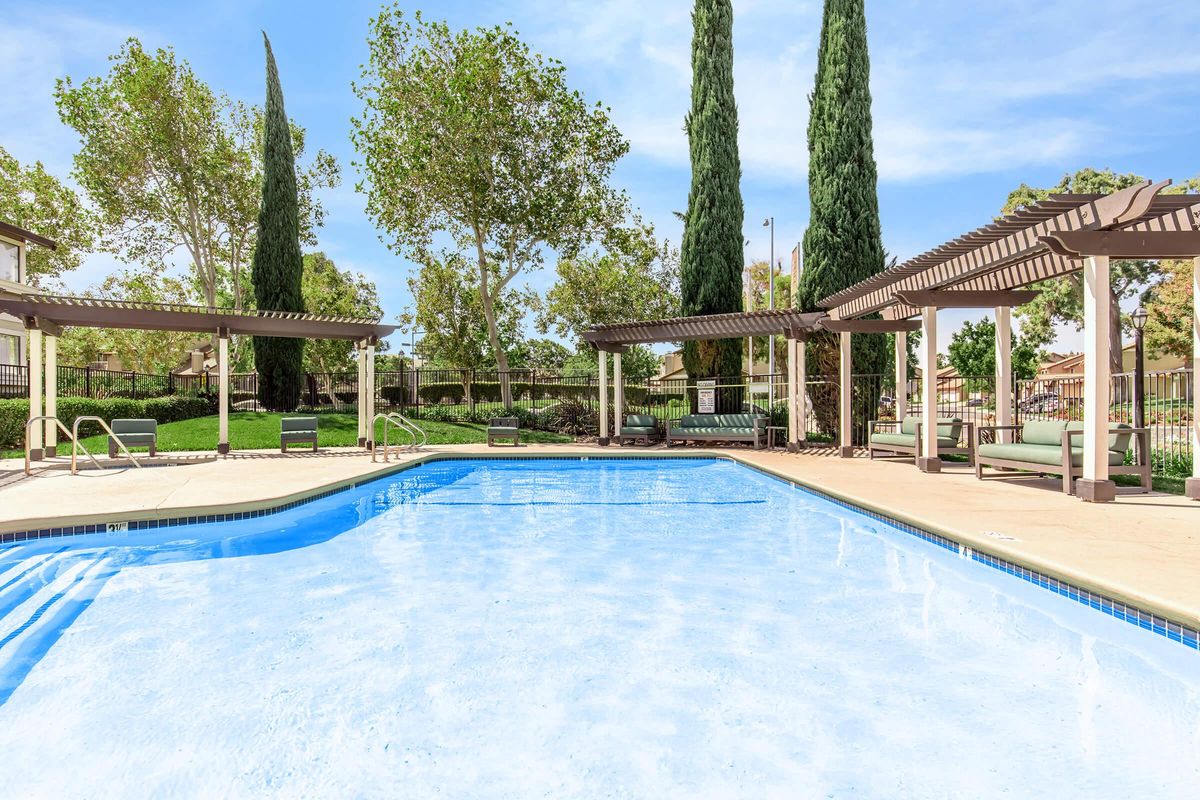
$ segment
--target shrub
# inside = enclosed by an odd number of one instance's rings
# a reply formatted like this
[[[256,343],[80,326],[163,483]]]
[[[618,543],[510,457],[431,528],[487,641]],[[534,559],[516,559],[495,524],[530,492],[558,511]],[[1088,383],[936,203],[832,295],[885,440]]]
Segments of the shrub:
[[[153,418],[161,424],[210,415],[211,407],[207,398],[193,396],[178,395],[138,400],[119,398],[98,399],[66,397],[58,399],[57,406],[58,417],[68,429],[72,428],[76,419],[82,416],[97,416],[107,421],[118,418]],[[25,426],[29,412],[28,399],[0,399],[0,448],[15,449],[23,447]],[[80,436],[90,436],[103,432],[98,424],[87,422],[80,426]]]
[[[537,426],[552,431],[572,435],[594,435],[598,430],[597,412],[588,404],[575,400],[563,400],[538,415]]]

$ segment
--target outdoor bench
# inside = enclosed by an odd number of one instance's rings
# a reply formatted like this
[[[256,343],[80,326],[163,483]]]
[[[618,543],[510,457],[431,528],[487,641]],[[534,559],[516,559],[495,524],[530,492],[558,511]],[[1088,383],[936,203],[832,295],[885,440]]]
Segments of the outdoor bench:
[[[519,419],[515,417],[507,417],[503,418],[492,418],[487,429],[487,446],[493,446],[496,440],[510,440],[514,446],[519,446],[519,438],[520,434]]]
[[[977,429],[976,478],[983,479],[982,466],[1061,475],[1064,494],[1073,494],[1073,479],[1082,477],[1084,447],[1072,441],[1083,434],[1083,423],[1057,420],[1030,420],[1021,425],[999,426],[982,426]],[[1151,491],[1151,466],[1149,460],[1149,428],[1132,428],[1124,423],[1109,426],[1107,458],[1110,474],[1132,474],[1140,476],[1140,487],[1143,492]],[[997,432],[1014,431],[1020,441],[982,443],[984,431]],[[1138,439],[1136,464],[1125,465],[1125,455],[1133,436]]]
[[[110,458],[116,458],[118,451],[118,439],[128,450],[137,447],[148,447],[150,456],[155,456],[157,447],[157,421],[153,419],[113,419],[109,426],[112,432],[108,439],[108,452]]]
[[[670,447],[673,441],[703,441],[750,442],[754,444],[755,449],[761,449],[765,445],[767,417],[763,415],[749,414],[696,414],[683,416],[677,423],[667,422],[665,444]]]
[[[318,448],[318,422],[316,416],[307,416],[303,417],[282,417],[281,422],[281,428],[280,441],[281,451],[286,453],[289,444],[311,444],[312,451],[316,452]]]
[[[658,428],[656,418],[651,415],[630,414],[625,417],[625,423],[619,427],[619,432],[615,442],[620,446],[631,441],[635,443],[640,442],[647,445],[661,438],[661,434]]]
[[[885,420],[871,420],[868,425],[868,457],[874,459],[877,452],[919,458],[923,457],[922,423],[919,417],[909,415],[903,421]],[[969,465],[974,462],[974,424],[956,417],[937,419],[937,455],[967,455]],[[966,428],[966,447],[960,447],[959,443],[964,427]]]

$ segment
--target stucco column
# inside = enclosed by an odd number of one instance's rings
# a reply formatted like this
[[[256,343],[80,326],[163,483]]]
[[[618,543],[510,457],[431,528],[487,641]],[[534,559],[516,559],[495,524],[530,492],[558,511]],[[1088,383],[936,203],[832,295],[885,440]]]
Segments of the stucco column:
[[[797,407],[798,398],[797,375],[797,340],[793,338],[787,338],[787,395],[788,429],[787,450],[794,451],[797,447],[798,424],[799,418]]]
[[[357,355],[357,389],[356,393],[357,409],[358,446],[366,448],[369,432],[373,439],[373,433],[370,429],[373,424],[372,420],[367,417],[366,406],[367,385],[366,364],[366,347],[364,341],[360,341],[356,343]]]
[[[45,382],[45,416],[57,416],[57,335],[47,331],[44,335],[45,345],[45,360],[44,364]],[[44,452],[46,457],[53,457],[57,455],[57,439],[58,431],[57,424],[52,420],[45,420]]]
[[[796,430],[796,440],[797,448],[801,449],[805,446],[808,411],[806,353],[806,341],[800,339],[796,344],[796,360],[797,406],[798,422]]]
[[[1109,341],[1110,329],[1110,262],[1108,256],[1089,256],[1084,263],[1084,342],[1083,411],[1084,419],[1082,476],[1076,483],[1076,495],[1087,502],[1101,502],[1115,500],[1115,483],[1109,479],[1108,455],[1110,389]]]
[[[39,328],[31,327],[27,329],[29,409],[29,420],[42,415],[43,362],[42,358],[43,348],[43,333]],[[35,423],[29,426],[27,434],[29,451],[31,460],[41,460],[43,456],[43,424]]]
[[[924,472],[940,472],[942,464],[937,452],[937,306],[924,306],[922,310],[922,334],[919,358],[922,374],[921,441],[921,456],[917,461],[918,468]]]
[[[852,432],[852,357],[851,348],[852,344],[851,333],[843,330],[839,335],[839,347],[840,365],[839,378],[840,390],[839,437],[839,455],[843,458],[853,457]]]
[[[613,353],[614,373],[614,416],[613,429],[615,433],[619,435],[621,427],[623,423],[624,405],[624,385],[622,369],[622,354],[618,352]]]
[[[229,330],[217,331],[217,450],[222,456],[229,452]]]
[[[1193,318],[1192,322],[1193,334],[1192,384],[1191,388],[1192,410],[1192,429],[1191,434],[1192,456],[1192,476],[1185,481],[1185,492],[1187,497],[1200,501],[1200,300],[1195,299],[1200,297],[1200,257],[1193,259]]]
[[[599,381],[598,385],[599,395],[599,438],[598,443],[602,446],[607,446],[609,442],[608,391],[607,362],[607,352],[603,350],[598,350]]]
[[[895,332],[894,347],[895,373],[895,413],[897,421],[903,421],[907,413],[907,389],[908,379],[907,346],[907,333],[903,331]]]
[[[375,362],[376,346],[373,341],[369,341],[367,346],[364,370],[366,377],[366,395],[364,399],[365,409],[365,430],[368,448],[373,449],[375,439],[373,425],[376,412],[376,383]]]
[[[230,450],[229,437],[229,335],[228,330],[219,330],[218,335],[218,365],[219,397],[219,432],[217,449],[219,454],[228,454]]]
[[[1011,308],[1007,306],[995,307],[995,390],[994,394],[995,408],[995,424],[1001,426],[1011,425],[1013,418],[1013,407],[1011,357]],[[1007,443],[1012,441],[1012,431],[1000,431],[997,441]]]

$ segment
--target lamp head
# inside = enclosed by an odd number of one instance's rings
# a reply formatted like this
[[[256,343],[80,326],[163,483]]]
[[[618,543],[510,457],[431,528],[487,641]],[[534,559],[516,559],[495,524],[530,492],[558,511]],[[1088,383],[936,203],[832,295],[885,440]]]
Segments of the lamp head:
[[[1144,328],[1148,319],[1148,313],[1141,305],[1131,314],[1131,321],[1133,326],[1136,331],[1142,331]]]

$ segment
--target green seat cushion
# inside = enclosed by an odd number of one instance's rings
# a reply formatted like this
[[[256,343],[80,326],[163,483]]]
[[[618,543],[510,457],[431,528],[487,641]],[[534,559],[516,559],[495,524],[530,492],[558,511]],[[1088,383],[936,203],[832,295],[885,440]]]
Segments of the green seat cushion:
[[[1132,433],[1124,432],[1132,430],[1132,426],[1122,423],[1109,425],[1110,435],[1108,441],[1108,450],[1123,453],[1130,448]],[[1076,421],[1066,424],[1066,431],[1083,431],[1083,422]],[[1082,436],[1072,436],[1072,446],[1082,446]]]
[[[155,433],[119,433],[114,437],[109,436],[110,440],[114,438],[118,439],[127,446],[132,445],[146,445],[155,443],[156,437]]]
[[[281,420],[281,432],[315,432],[318,426],[317,418],[313,417],[283,417]]]
[[[756,431],[752,428],[720,427],[689,427],[680,429],[678,433],[689,436],[704,436],[714,438],[718,438],[724,436],[753,436]]]
[[[956,442],[961,433],[962,423],[961,418],[940,418],[937,420],[938,426],[938,437],[943,438],[953,438]],[[908,415],[900,422],[899,434],[915,435],[917,427],[921,420],[919,416]],[[895,433],[895,425],[888,425],[889,432]]]
[[[519,433],[519,428],[508,426],[490,426],[487,430],[488,434],[503,434],[510,435]]]
[[[979,457],[1010,460],[1040,465],[1061,467],[1062,461],[1061,444],[1056,446],[1024,443],[991,443],[980,445],[978,452]],[[1083,448],[1074,446],[1071,450],[1072,466],[1081,467],[1083,462]],[[1124,453],[1108,451],[1108,462],[1109,466],[1120,466],[1124,460]]]
[[[677,427],[682,428],[753,428],[757,419],[765,420],[766,418],[760,415],[748,414],[695,414],[682,416]]]
[[[871,444],[890,445],[912,447],[916,446],[916,434],[878,432],[871,435],[870,440]],[[949,437],[938,436],[938,448],[954,448],[957,444],[957,439]]]
[[[317,435],[317,430],[288,430],[286,431],[281,431],[281,440],[308,440],[315,439]]]
[[[117,418],[110,421],[110,427],[114,433],[119,435],[132,434],[155,434],[157,429],[157,422],[153,419],[139,419]]]
[[[1050,445],[1061,446],[1062,434],[1068,424],[1064,421],[1056,420],[1029,420],[1023,423],[1021,437],[1024,444],[1039,445]]]
[[[642,428],[646,427],[653,428],[657,428],[657,421],[655,417],[651,415],[628,414],[625,421],[627,427],[634,428]]]
[[[915,436],[919,418],[914,416],[906,416],[901,422],[900,429],[900,433]]]
[[[642,436],[657,434],[657,428],[653,426],[623,426],[620,430],[621,436]]]

